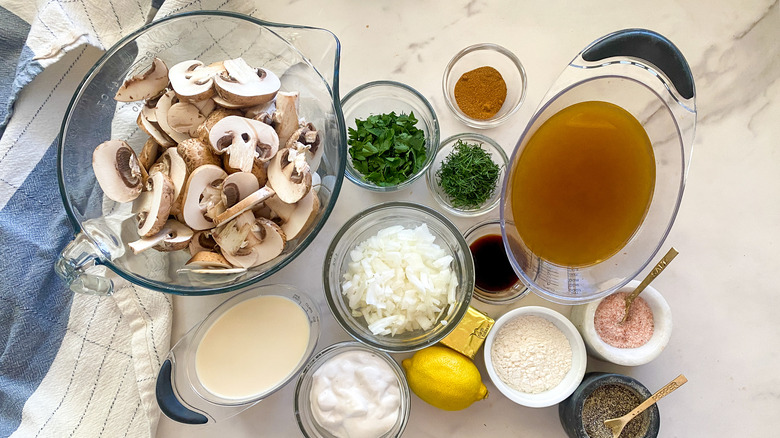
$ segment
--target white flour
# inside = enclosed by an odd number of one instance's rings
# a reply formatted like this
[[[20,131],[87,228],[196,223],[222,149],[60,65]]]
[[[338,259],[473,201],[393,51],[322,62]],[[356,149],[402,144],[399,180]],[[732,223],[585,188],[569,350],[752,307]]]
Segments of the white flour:
[[[492,346],[491,357],[495,370],[502,381],[512,388],[521,392],[534,394],[546,391],[558,385],[572,367],[572,351],[568,339],[553,323],[541,317],[535,316],[522,316],[511,320],[502,326],[497,333]]]

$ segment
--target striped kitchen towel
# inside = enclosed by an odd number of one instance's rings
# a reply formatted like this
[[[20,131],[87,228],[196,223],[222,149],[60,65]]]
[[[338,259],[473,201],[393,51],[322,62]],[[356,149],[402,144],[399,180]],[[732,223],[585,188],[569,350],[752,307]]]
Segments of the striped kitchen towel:
[[[0,0],[0,209],[0,437],[154,437],[160,413],[154,397],[154,381],[170,346],[172,299],[167,295],[135,287],[112,273],[116,292],[108,297],[73,294],[54,273],[53,265],[63,247],[74,237],[60,197],[56,172],[57,136],[65,110],[80,81],[106,48],[153,18],[189,10],[220,9],[254,13],[252,2],[237,0],[83,0]]]

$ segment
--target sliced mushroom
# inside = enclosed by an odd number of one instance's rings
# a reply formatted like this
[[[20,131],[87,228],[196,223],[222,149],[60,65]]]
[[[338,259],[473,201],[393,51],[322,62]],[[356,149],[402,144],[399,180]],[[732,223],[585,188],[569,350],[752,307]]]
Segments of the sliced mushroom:
[[[221,159],[215,154],[210,146],[199,139],[192,138],[183,141],[178,145],[177,150],[179,154],[183,159],[186,164],[188,173],[192,173],[197,168],[204,165],[209,164],[217,166],[217,167],[221,165]]]
[[[257,219],[252,231],[255,236],[262,235],[262,240],[259,245],[255,245],[254,250],[256,254],[256,258],[253,266],[257,266],[273,259],[282,253],[286,243],[287,237],[282,229],[278,225],[271,221],[262,217]]]
[[[155,58],[149,69],[143,73],[132,77],[126,80],[116,93],[114,99],[123,102],[129,102],[147,99],[155,96],[168,85],[168,69],[164,62],[159,58]]]
[[[202,230],[194,233],[193,237],[190,242],[188,248],[191,255],[193,256],[199,252],[204,251],[215,251],[217,247],[215,240],[213,239],[211,230]]]
[[[217,226],[223,224],[252,209],[268,198],[274,195],[274,191],[270,188],[266,186],[261,188],[247,196],[223,212],[216,216],[213,222]]]
[[[121,140],[109,140],[98,145],[93,152],[92,161],[93,171],[100,186],[106,196],[117,202],[131,202],[141,194],[146,173],[132,148],[125,142]]]
[[[298,103],[299,92],[283,92],[279,91],[276,96],[276,109],[273,113],[273,121],[276,132],[279,138],[280,144],[287,144],[290,138],[299,128]]]
[[[270,100],[270,101],[244,109],[244,116],[248,118],[252,118],[257,120],[264,121],[263,120],[256,118],[263,114],[267,116],[274,113],[276,106],[276,100]],[[278,92],[276,98],[277,100],[282,92]]]
[[[251,230],[255,223],[255,219],[251,212],[245,212],[214,231],[213,235],[215,240],[220,247],[222,254],[232,265],[247,268],[253,266],[256,258],[254,251],[254,246],[260,243]]]
[[[159,126],[157,122],[151,122],[145,115],[143,110],[138,116],[137,121],[138,126],[148,135],[154,139],[159,144],[164,147],[169,147],[177,145]]]
[[[171,207],[174,201],[174,186],[170,178],[161,172],[154,172],[147,180],[145,189],[151,194],[147,197],[147,202],[142,205],[140,211],[137,216],[138,220],[138,234],[142,237],[149,237],[158,233],[164,226],[168,218]]]
[[[173,219],[168,219],[160,231],[149,237],[144,237],[128,244],[135,254],[142,252],[151,248],[165,252],[181,250],[187,247],[193,236],[193,232],[190,228],[178,221]]]
[[[184,191],[184,196],[182,204],[182,217],[187,225],[195,231],[210,229],[214,227],[213,219],[220,213],[224,211],[224,207],[221,203],[221,185],[227,174],[220,167],[210,164],[206,164],[195,169],[189,176]]]
[[[321,136],[312,123],[306,123],[293,133],[285,145],[289,148],[299,147],[298,144],[306,146],[306,159],[310,166],[313,172],[315,172],[319,165],[324,148],[320,147],[321,140]]]
[[[145,143],[138,157],[139,163],[148,171],[159,157],[161,147],[154,139],[150,137]]]
[[[186,263],[187,266],[192,268],[213,269],[227,269],[232,268],[232,265],[219,253],[211,251],[199,251],[192,256]]]
[[[179,63],[170,68],[168,75],[172,87],[179,99],[186,102],[192,102],[201,101],[210,98],[214,93],[213,85],[215,76],[222,70],[218,67],[206,66],[201,62],[196,60],[188,60]]]
[[[186,183],[188,174],[186,164],[184,160],[179,154],[177,148],[168,148],[161,156],[158,160],[152,167],[149,172],[150,174],[155,171],[161,171],[170,177],[174,185],[174,203],[169,214],[176,216],[180,211],[183,197],[182,194],[184,186]]]
[[[298,149],[285,148],[280,150],[270,162],[267,169],[268,177],[268,182],[275,191],[280,200],[289,204],[293,204],[297,202],[307,194],[311,188],[312,179],[310,169],[305,159],[305,152]]]
[[[289,241],[300,235],[302,231],[306,230],[316,217],[320,207],[319,199],[314,191],[309,191],[301,200],[294,204],[287,204],[278,199],[276,196],[265,201],[266,204],[282,221],[281,227]]]
[[[269,160],[277,153],[279,144],[278,137],[275,132],[270,126],[258,121],[237,116],[228,116],[216,123],[210,131],[209,140],[216,154],[228,153],[229,157],[228,165],[244,172],[250,172],[255,161],[264,162]]]
[[[225,117],[233,115],[234,116],[241,116],[241,111],[233,109],[217,108],[207,116],[205,121],[197,128],[197,137],[204,142],[208,144],[209,142],[209,134],[214,125]]]
[[[222,185],[222,200],[226,208],[230,208],[251,194],[255,192],[260,188],[258,180],[252,173],[242,172],[238,172],[227,175]]]
[[[177,143],[179,143],[190,138],[190,134],[180,132],[174,129],[169,122],[169,112],[173,105],[178,102],[178,98],[176,94],[173,90],[169,90],[164,95],[160,97],[156,106],[155,113],[157,118],[157,122],[160,128],[172,139]]]
[[[217,94],[228,103],[247,107],[261,104],[269,101],[274,98],[281,85],[279,78],[273,72],[259,68],[254,68],[250,66],[241,58],[224,61],[224,71],[215,77],[215,86]]]
[[[235,109],[237,110],[245,108],[247,106],[244,104],[235,104],[228,101],[224,99],[218,95],[214,95],[212,98],[218,106],[228,109]]]
[[[201,114],[199,109],[195,105],[184,102],[177,102],[169,108],[167,118],[167,123],[172,129],[189,137],[197,137],[197,128],[205,121],[205,117]]]
[[[199,111],[204,117],[208,117],[213,111],[217,109],[216,103],[213,99],[209,98],[210,99],[205,99],[200,101],[190,102],[197,107]]]

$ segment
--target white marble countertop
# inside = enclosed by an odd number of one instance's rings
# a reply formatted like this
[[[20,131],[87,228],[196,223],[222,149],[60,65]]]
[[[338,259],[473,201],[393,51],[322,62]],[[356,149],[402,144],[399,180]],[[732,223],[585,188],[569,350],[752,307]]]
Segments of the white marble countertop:
[[[591,41],[614,30],[636,27],[649,28],[666,36],[680,48],[692,68],[697,88],[698,122],[692,164],[681,209],[665,247],[674,245],[682,254],[653,284],[672,306],[675,327],[669,347],[653,363],[633,368],[615,366],[589,358],[588,371],[613,371],[634,376],[653,392],[682,372],[689,378],[689,384],[660,402],[662,437],[744,437],[774,436],[776,416],[780,409],[779,337],[780,321],[776,316],[780,301],[774,274],[770,271],[780,260],[780,102],[780,13],[777,0],[730,1],[662,0],[647,3],[604,0],[581,2],[554,0],[544,2],[486,1],[339,1],[293,0],[287,4],[267,3],[260,15],[271,21],[322,27],[331,30],[342,42],[340,95],[361,84],[380,78],[408,83],[428,98],[439,116],[442,137],[473,130],[458,122],[447,108],[441,91],[441,75],[449,59],[462,47],[481,42],[495,42],[513,51],[523,62],[529,78],[526,102],[505,126],[483,132],[511,151],[544,94],[567,63]],[[492,395],[462,412],[441,412],[413,396],[412,414],[404,437],[454,437],[493,436],[564,437],[556,407],[537,409],[521,407],[506,399],[489,381],[481,355],[475,360]],[[370,205],[391,200],[407,200],[436,207],[423,179],[401,193],[372,194],[345,180],[340,198],[328,222],[304,254],[264,283],[292,283],[319,299],[324,322],[318,350],[349,337],[334,321],[325,302],[319,267],[332,236],[346,219]],[[209,427],[182,426],[162,417],[157,437],[300,437],[293,413],[293,383],[233,419]],[[176,297],[172,343],[228,296]],[[514,306],[543,304],[568,314],[569,309],[530,296],[509,307],[477,306],[496,318]],[[476,220],[449,217],[463,231]],[[498,209],[478,219],[498,217]]]

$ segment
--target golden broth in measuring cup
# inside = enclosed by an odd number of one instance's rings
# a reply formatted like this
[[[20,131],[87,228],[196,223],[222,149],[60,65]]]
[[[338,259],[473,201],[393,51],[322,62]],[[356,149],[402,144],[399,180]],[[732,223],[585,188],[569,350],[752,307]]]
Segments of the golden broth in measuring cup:
[[[641,124],[629,112],[614,104],[598,101],[585,101],[566,107],[545,121],[530,139],[511,173],[511,206],[517,230],[525,245],[536,255],[549,262],[563,266],[577,267],[593,265],[609,258],[623,248],[642,223],[652,199],[656,175],[655,160],[650,139]]]

